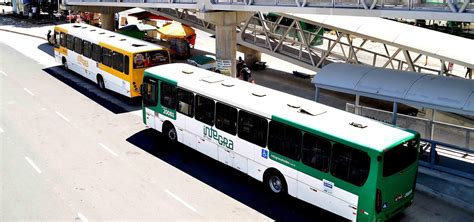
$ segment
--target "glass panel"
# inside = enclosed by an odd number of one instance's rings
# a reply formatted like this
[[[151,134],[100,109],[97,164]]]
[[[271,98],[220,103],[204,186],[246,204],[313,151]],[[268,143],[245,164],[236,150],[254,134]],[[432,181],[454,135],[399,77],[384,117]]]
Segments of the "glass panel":
[[[163,64],[167,64],[170,63],[169,58],[168,52],[165,50],[159,50],[155,51],[142,53],[138,53],[134,55],[134,68],[145,68]]]
[[[226,105],[221,103],[217,103],[216,108],[216,128],[220,129],[230,134],[234,135],[236,134],[237,122],[237,109]]]
[[[415,162],[417,158],[418,139],[413,139],[395,147],[386,152],[384,156],[384,161],[383,176],[386,177],[394,174],[404,169]]]
[[[302,162],[307,165],[321,171],[325,172],[329,172],[329,162],[331,153],[331,149],[332,145],[330,141],[310,134],[306,132],[304,135],[302,151]]]
[[[241,138],[247,141],[255,144],[261,147],[265,147],[267,138],[268,123],[267,119],[257,116],[245,111],[241,110],[239,111],[238,134],[239,138]]]
[[[370,157],[365,152],[358,150],[352,148],[338,143],[333,144],[333,154],[331,162],[331,174],[336,177],[358,186],[362,186],[367,179],[369,173],[370,165]]]
[[[178,112],[179,112],[190,117],[193,117],[193,110],[194,98],[194,94],[191,92],[187,91],[183,89],[178,89]]]
[[[160,93],[160,99],[161,105],[174,110],[176,109],[177,94],[177,90],[176,86],[171,85],[165,82],[161,82]]]
[[[157,93],[156,95],[157,89],[157,81],[153,79],[149,78],[145,78],[144,81],[144,83],[142,87],[142,96],[143,102],[145,106],[156,106],[157,104]]]
[[[271,120],[269,128],[268,147],[269,150],[294,160],[299,160],[301,151],[302,134],[300,130]]]
[[[196,99],[195,116],[196,120],[200,121],[209,125],[212,126],[214,125],[214,112],[215,104],[214,100],[212,100],[208,98],[202,96],[196,95]]]

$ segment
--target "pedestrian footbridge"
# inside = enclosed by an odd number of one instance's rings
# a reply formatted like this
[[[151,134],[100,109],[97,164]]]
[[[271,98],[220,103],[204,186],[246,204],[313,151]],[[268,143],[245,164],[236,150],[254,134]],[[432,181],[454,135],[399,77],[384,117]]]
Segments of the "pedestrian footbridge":
[[[372,17],[404,18],[419,19],[428,19],[471,22],[474,21],[474,2],[467,0],[449,0],[445,1],[437,0],[66,0],[65,5],[98,6],[123,7],[158,8],[189,9],[203,12],[210,11],[237,11],[260,12],[294,13],[303,14],[344,15]]]

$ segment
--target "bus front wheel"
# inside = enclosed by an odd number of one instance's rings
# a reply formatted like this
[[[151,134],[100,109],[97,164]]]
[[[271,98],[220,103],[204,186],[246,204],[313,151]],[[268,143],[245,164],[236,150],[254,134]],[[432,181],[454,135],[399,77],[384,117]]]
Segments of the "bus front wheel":
[[[105,84],[102,76],[100,75],[98,75],[97,78],[97,82],[99,89],[104,90],[105,90]]]
[[[63,57],[62,59],[62,63],[65,70],[69,70],[66,58]]]
[[[275,170],[272,170],[266,173],[264,182],[268,188],[272,193],[280,195],[285,193],[287,188],[286,182],[282,174]]]
[[[170,142],[175,143],[177,142],[177,133],[174,127],[171,123],[167,123],[169,124],[165,124],[163,132],[166,137]]]

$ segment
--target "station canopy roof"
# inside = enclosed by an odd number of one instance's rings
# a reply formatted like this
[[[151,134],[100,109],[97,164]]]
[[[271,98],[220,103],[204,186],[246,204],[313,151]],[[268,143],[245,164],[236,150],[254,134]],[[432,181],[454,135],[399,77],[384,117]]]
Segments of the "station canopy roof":
[[[387,44],[400,47],[407,50],[438,58],[468,67],[474,67],[474,40],[423,28],[381,18],[354,16],[322,15],[316,14],[288,14],[292,17],[305,20],[311,23],[319,24],[351,34],[368,39]]]
[[[314,78],[312,82],[316,87],[326,89],[383,100],[396,102],[419,107],[423,107],[460,114],[474,116],[474,81],[456,77],[451,77],[387,69],[361,65],[356,65],[341,63],[333,63],[323,67]]]

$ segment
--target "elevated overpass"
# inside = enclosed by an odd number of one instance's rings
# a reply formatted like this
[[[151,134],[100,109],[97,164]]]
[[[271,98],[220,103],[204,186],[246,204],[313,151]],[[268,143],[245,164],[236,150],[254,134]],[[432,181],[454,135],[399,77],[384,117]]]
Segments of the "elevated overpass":
[[[474,22],[474,3],[469,0],[449,0],[445,1],[435,0],[66,0],[64,4],[72,6],[97,6],[120,7],[159,8],[187,9],[198,10],[202,12],[211,11],[236,11],[259,12],[294,13],[303,14],[342,15],[372,17],[403,18],[412,19],[427,19],[457,21]]]

